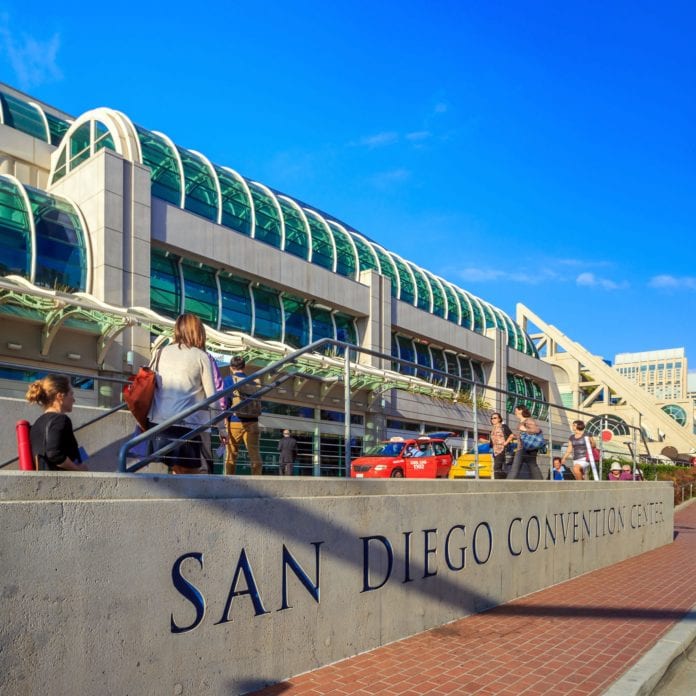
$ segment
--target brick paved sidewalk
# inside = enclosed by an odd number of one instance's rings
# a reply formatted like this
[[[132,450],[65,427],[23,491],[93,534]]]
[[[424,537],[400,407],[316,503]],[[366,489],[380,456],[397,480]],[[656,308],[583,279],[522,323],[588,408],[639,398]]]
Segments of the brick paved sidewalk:
[[[684,505],[675,514],[675,543],[535,593],[481,614],[473,615],[266,688],[255,693],[259,696],[361,696],[374,695],[412,696],[457,694],[491,696],[554,694],[585,696],[601,694],[644,654],[696,604],[696,503]]]

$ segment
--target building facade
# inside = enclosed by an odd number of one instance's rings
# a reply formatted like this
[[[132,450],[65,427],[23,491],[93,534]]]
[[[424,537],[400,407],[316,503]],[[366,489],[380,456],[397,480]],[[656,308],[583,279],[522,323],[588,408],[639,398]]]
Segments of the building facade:
[[[224,362],[233,354],[242,354],[255,365],[267,365],[317,340],[329,338],[351,346],[349,389],[352,446],[390,435],[448,429],[474,438],[486,430],[490,408],[510,412],[516,403],[525,403],[543,420],[552,416],[542,401],[560,403],[552,366],[540,358],[536,346],[521,324],[493,305],[379,244],[340,220],[172,141],[166,134],[141,127],[119,111],[100,107],[74,117],[5,85],[0,85],[0,318],[2,326],[0,388],[7,398],[21,398],[29,380],[50,369],[83,374],[81,401],[101,408],[118,402],[118,393],[103,379],[123,377],[148,360],[153,342],[170,333],[174,318],[183,311],[198,314],[208,329],[209,348]],[[301,437],[314,464],[345,452],[344,347],[328,346],[303,359],[301,374],[267,395],[263,423],[269,443],[288,425]],[[565,435],[568,421],[558,412],[555,426]]]

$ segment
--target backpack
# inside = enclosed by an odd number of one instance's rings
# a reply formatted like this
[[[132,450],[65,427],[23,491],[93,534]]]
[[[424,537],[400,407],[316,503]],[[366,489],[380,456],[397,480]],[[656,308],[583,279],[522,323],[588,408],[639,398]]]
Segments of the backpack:
[[[258,398],[254,398],[241,407],[237,407],[240,403],[251,396],[260,388],[255,379],[245,385],[241,389],[233,391],[231,402],[234,409],[233,414],[240,418],[258,418],[262,412],[261,402]],[[232,379],[235,384],[247,378],[243,373],[231,374]]]

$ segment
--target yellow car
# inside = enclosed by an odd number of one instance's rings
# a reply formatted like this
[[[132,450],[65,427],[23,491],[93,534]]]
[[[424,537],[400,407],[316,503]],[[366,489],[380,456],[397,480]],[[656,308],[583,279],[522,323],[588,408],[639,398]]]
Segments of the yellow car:
[[[476,472],[475,449],[473,448],[467,452],[460,454],[452,466],[448,475],[449,479],[468,478],[476,478]],[[479,478],[484,478],[488,479],[492,478],[493,460],[492,454],[490,450],[490,444],[486,442],[478,444],[478,454]]]

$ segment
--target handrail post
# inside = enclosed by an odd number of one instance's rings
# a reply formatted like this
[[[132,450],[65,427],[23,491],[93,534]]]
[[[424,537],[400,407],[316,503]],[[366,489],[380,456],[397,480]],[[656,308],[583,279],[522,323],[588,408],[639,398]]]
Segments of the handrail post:
[[[473,418],[474,453],[475,461],[475,478],[479,480],[479,463],[478,440],[478,418],[477,395],[477,385],[474,381],[472,388]]]
[[[344,457],[345,477],[350,478],[351,473],[350,469],[351,465],[351,398],[350,379],[351,375],[350,368],[350,348],[346,348],[344,355]]]

